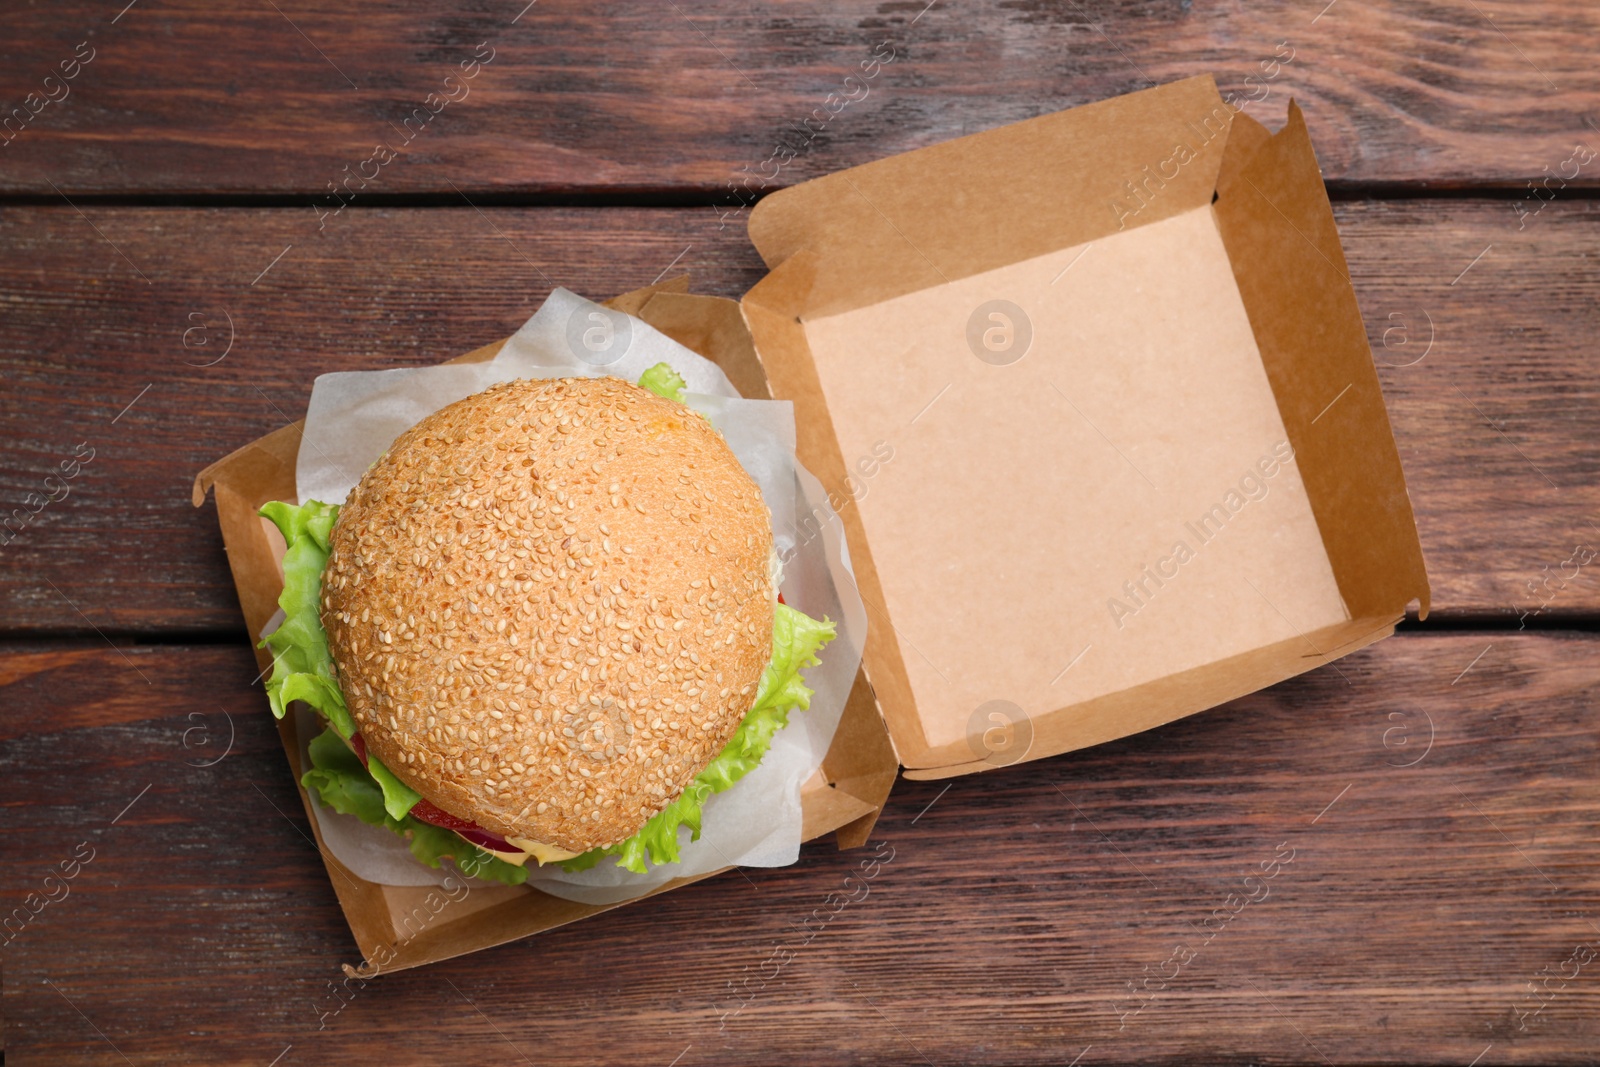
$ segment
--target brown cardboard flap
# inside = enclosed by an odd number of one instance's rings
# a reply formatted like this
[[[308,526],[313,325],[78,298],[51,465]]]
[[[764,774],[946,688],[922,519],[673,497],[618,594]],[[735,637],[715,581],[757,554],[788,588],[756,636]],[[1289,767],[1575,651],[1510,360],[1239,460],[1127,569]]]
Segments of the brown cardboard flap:
[[[892,629],[872,551],[853,498],[846,488],[848,476],[839,441],[801,322],[818,270],[819,257],[808,248],[785,260],[746,294],[742,306],[749,333],[758,338],[765,373],[773,395],[794,401],[796,408],[797,453],[802,463],[824,484],[846,529],[854,573],[870,618],[863,669],[879,702],[878,708],[901,709],[915,705],[899,644],[885,639]],[[904,761],[893,738],[906,737],[902,745],[914,752],[928,748],[917,716],[894,713],[898,718],[887,733],[898,763]]]
[[[1238,172],[1252,160],[1257,152],[1271,141],[1273,135],[1261,124],[1243,112],[1235,114],[1217,178],[1217,186],[1219,190],[1226,187],[1236,180]]]
[[[524,937],[623,905],[580,905],[531,888],[471,883],[470,890],[384,886],[358,878],[326,850],[305,789],[299,789],[332,884],[365,962],[345,969],[354,976],[370,977],[448,958]],[[303,423],[296,422],[254,441],[204,469],[196,478],[192,499],[197,507],[214,488],[221,529],[248,630],[253,640],[276,611],[283,580],[278,565],[283,546],[257,512],[269,500],[296,500],[295,465]],[[864,674],[859,674],[820,774],[802,787],[803,837],[808,841],[837,830],[841,848],[863,844],[899,770]],[[718,364],[745,396],[770,396],[736,301],[688,295],[685,275],[607,302],[639,317]],[[277,724],[296,782],[301,776],[300,747],[292,715]],[[479,348],[450,362],[474,362],[492,359],[504,341]],[[654,896],[700,879],[673,880],[646,896]],[[266,649],[256,648],[257,664],[264,670],[272,659]]]
[[[867,675],[864,670],[858,672],[837,731],[823,764],[823,772],[838,793],[853,799],[857,806],[846,827],[840,823],[839,842],[842,848],[857,847],[865,843],[895,781],[899,766]],[[838,807],[841,814],[848,808]]]
[[[1428,615],[1430,592],[1412,510],[1382,392],[1331,209],[1300,108],[1291,102],[1286,126],[1255,150],[1241,149],[1242,164],[1225,174],[1215,205],[1217,219],[1284,423],[1303,469],[1310,498],[1342,596],[1353,614],[1400,617],[1415,599],[1422,618]]]
[[[750,238],[770,268],[804,249],[818,257],[816,284],[802,311],[809,317],[823,316],[986,271],[1190,210],[1211,199],[1234,114],[1217,93],[1211,75],[1201,76],[1009,125],[860,166],[777,191],[756,204],[749,219]]]
[[[1426,583],[1403,481],[1347,277],[1307,278],[1308,257],[1330,249],[1343,271],[1333,219],[1297,114],[1278,137],[1224,106],[1206,77],[972,136],[806,183],[767,197],[751,216],[752,237],[771,270],[743,299],[744,316],[776,395],[796,402],[800,457],[837,500],[871,622],[864,663],[897,756],[912,778],[960,774],[1071,750],[1158,725],[1277,682],[1383,637]],[[1338,374],[1366,445],[1320,441],[1323,376]],[[1282,253],[1275,258],[1241,252],[1241,217],[1260,224],[1273,209],[1268,194],[1304,214],[1306,240],[1285,220],[1251,235]],[[988,323],[1024,339],[1014,355],[989,351]],[[1271,192],[1248,202],[1233,191],[1252,181]]]
[[[1167,676],[1131,689],[1108,695],[1077,706],[1068,728],[1073,732],[1070,748],[1082,748],[1161,726],[1186,716],[1250,694],[1286,676],[1320,667],[1392,634],[1394,620],[1367,618],[1337,624],[1194,669]],[[914,780],[936,779],[985,771],[1038,756],[1025,748],[974,762],[963,745],[929,756],[936,763],[928,769],[906,768],[904,777]],[[1061,738],[1038,732],[1029,741],[1045,751],[1060,746]]]

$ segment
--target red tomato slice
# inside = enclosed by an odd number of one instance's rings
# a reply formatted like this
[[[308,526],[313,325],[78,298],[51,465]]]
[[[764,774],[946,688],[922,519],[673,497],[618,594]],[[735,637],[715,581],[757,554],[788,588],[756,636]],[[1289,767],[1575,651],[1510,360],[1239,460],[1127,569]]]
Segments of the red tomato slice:
[[[472,831],[487,835],[488,833],[472,821],[460,818],[442,810],[426,799],[419,799],[409,814],[425,822],[455,831]]]
[[[508,853],[514,853],[520,851],[512,846],[504,839],[486,831],[475,829],[456,829],[456,833],[465,840],[481,848]]]

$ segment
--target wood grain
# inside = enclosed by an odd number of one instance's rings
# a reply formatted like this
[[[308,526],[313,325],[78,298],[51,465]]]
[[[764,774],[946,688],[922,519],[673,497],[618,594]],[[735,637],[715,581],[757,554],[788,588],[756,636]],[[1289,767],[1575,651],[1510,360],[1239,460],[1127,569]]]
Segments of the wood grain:
[[[0,514],[29,517],[0,543],[0,1049],[14,1064],[707,1063],[1591,1063],[1600,1044],[1600,634],[1600,562],[1576,563],[1600,547],[1598,200],[1600,10],[1579,0],[1282,0],[934,3],[924,0],[636,5],[510,0],[454,5],[71,1],[7,10],[0,39]],[[1087,751],[945,783],[899,782],[869,850],[847,854],[816,842],[792,868],[740,871],[525,942],[368,983],[343,982],[355,949],[305,825],[246,642],[213,513],[188,504],[193,473],[216,457],[301,415],[318,372],[433,363],[509,333],[557,283],[598,298],[688,270],[698,291],[737,297],[763,274],[744,232],[744,204],[772,189],[945,139],[1203,72],[1275,129],[1292,95],[1304,109],[1329,184],[1406,471],[1434,590],[1434,621],[1311,674],[1163,729]],[[418,112],[477,54],[466,97]],[[92,51],[55,103],[49,77]],[[891,856],[859,895],[861,863]]]
[[[82,841],[95,851],[61,900],[46,906],[5,947],[8,1050],[18,1063],[265,1063],[364,1062],[382,1048],[385,1062],[700,1063],[1037,1063],[1159,1061],[1322,1063],[1589,1063],[1600,1034],[1600,987],[1588,963],[1532,1016],[1527,984],[1600,938],[1600,871],[1592,833],[1600,812],[1600,640],[1583,636],[1399,636],[1320,671],[1167,728],[1085,752],[942,784],[901,782],[875,835],[887,860],[863,896],[844,880],[866,856],[812,844],[793,868],[740,872],[518,944],[334,992],[354,951],[306,831],[247,651],[242,646],[127,649],[135,669],[110,650],[0,649],[0,698],[30,713],[7,724],[0,765],[8,808],[27,807],[1,824],[0,902],[15,908]],[[798,928],[835,893],[857,896],[807,940]],[[1165,990],[1135,1001],[1127,990],[1172,959]],[[1227,922],[1210,918],[1235,893],[1259,897]]]
[[[306,3],[221,6],[197,0],[122,5],[76,1],[11,10],[0,52],[0,106],[38,109],[0,154],[0,191],[39,194],[326,192],[387,144],[399,157],[366,166],[365,194],[501,190],[537,194],[714,193],[782,185],[961,134],[1205,72],[1275,125],[1292,95],[1302,102],[1327,174],[1337,182],[1524,185],[1567,160],[1576,142],[1594,143],[1600,76],[1590,58],[1600,16],[1581,0],[1386,0],[1191,4],[1160,0],[1056,4],[1024,0],[989,6],[887,2],[757,4],[736,0],[672,7],[497,0],[457,10],[393,1],[331,7]],[[482,45],[492,58],[469,84],[444,82]],[[66,86],[44,82],[83,45],[92,58]],[[402,128],[433,92],[458,97],[421,122]],[[47,92],[71,92],[58,103],[28,103]],[[1593,165],[1576,180],[1593,187]]]
[[[0,355],[7,402],[0,410],[0,513],[36,506],[47,476],[86,445],[95,457],[3,548],[6,631],[39,634],[238,631],[238,610],[211,510],[192,510],[188,486],[198,469],[251,439],[301,416],[314,376],[325,371],[432,363],[508,334],[536,308],[554,280],[597,298],[649,283],[667,269],[690,271],[698,291],[738,296],[762,274],[741,230],[721,230],[711,210],[557,209],[352,210],[320,238],[312,211],[28,208],[0,213],[0,298],[7,310]],[[1524,226],[1506,203],[1469,200],[1340,203],[1337,212],[1399,442],[1434,589],[1435,610],[1443,616],[1496,616],[1532,626],[1600,613],[1600,567],[1569,562],[1576,547],[1600,548],[1599,396],[1589,351],[1600,324],[1600,282],[1591,266],[1600,204],[1556,200]]]

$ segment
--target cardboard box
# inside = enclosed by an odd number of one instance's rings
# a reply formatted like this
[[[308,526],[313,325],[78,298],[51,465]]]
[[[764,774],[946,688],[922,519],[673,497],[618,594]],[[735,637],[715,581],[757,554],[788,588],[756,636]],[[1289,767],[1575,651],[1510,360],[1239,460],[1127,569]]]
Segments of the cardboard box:
[[[751,237],[771,270],[740,302],[688,295],[683,277],[612,301],[719,364],[742,394],[795,401],[801,460],[827,487],[843,520],[870,623],[864,664],[821,774],[803,792],[806,841],[834,831],[842,848],[864,842],[899,770],[916,779],[963,774],[1068,751],[1149,728],[1263,688],[1387,636],[1414,599],[1427,614],[1428,586],[1403,476],[1328,202],[1298,108],[1276,136],[1225,106],[1206,76],[994,130],[821,178],[766,197],[751,213]],[[322,850],[363,959],[363,978],[467,953],[607,910],[563,901],[533,889],[483,886],[461,895],[364,883]],[[293,497],[298,424],[262,438],[201,472],[194,503],[212,488],[248,628],[258,633],[277,606],[281,544],[256,511],[267,500]],[[297,780],[299,752],[290,716],[279,727]],[[461,358],[491,359],[498,343]]]
[[[771,270],[741,303],[776,396],[796,402],[800,458],[838,501],[871,626],[864,662],[899,759],[911,778],[938,778],[1061,753],[1151,728],[1305,672],[1388,635],[1414,599],[1426,616],[1429,590],[1403,475],[1329,204],[1299,108],[1276,136],[1222,102],[1210,77],[1199,77],[921,149],[775,192],[752,210],[750,236]]]
[[[508,887],[460,879],[455,887],[395,887],[370,882],[354,874],[327,850],[311,808],[311,798],[298,783],[303,770],[293,715],[286,715],[277,726],[330,879],[364,960],[359,967],[345,967],[351,975],[367,978],[453,957],[536,933],[622,905],[587,905],[560,899],[528,886]],[[258,634],[276,611],[283,580],[280,565],[284,545],[274,526],[256,513],[268,500],[296,500],[295,467],[303,423],[294,423],[249,444],[203,470],[194,482],[193,501],[197,507],[213,489],[223,537],[249,633]],[[834,832],[841,848],[863,845],[899,771],[863,675],[859,673],[820,774],[802,787],[803,839],[809,841]],[[613,299],[608,304],[642,319],[718,364],[744,396],[768,398],[766,383],[734,301],[687,294],[687,276]],[[489,360],[499,351],[502,341],[460,357],[460,362]],[[685,878],[670,881],[647,897],[700,879]],[[264,673],[271,660],[270,651],[258,648],[255,655]]]

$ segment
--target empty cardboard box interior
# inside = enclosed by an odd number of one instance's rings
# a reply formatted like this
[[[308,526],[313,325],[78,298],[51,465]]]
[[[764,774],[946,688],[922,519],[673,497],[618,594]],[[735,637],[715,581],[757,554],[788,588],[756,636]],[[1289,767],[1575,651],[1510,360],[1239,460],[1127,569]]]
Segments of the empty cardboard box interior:
[[[775,395],[796,401],[801,458],[840,502],[870,624],[865,665],[900,760],[912,777],[941,777],[1079,748],[1155,726],[1272,684],[1388,635],[1413,599],[1427,612],[1428,587],[1402,473],[1329,205],[1298,109],[1276,137],[1223,104],[1209,78],[1196,78],[926,148],[778,191],[754,208],[750,235],[772,271],[742,301]]]

